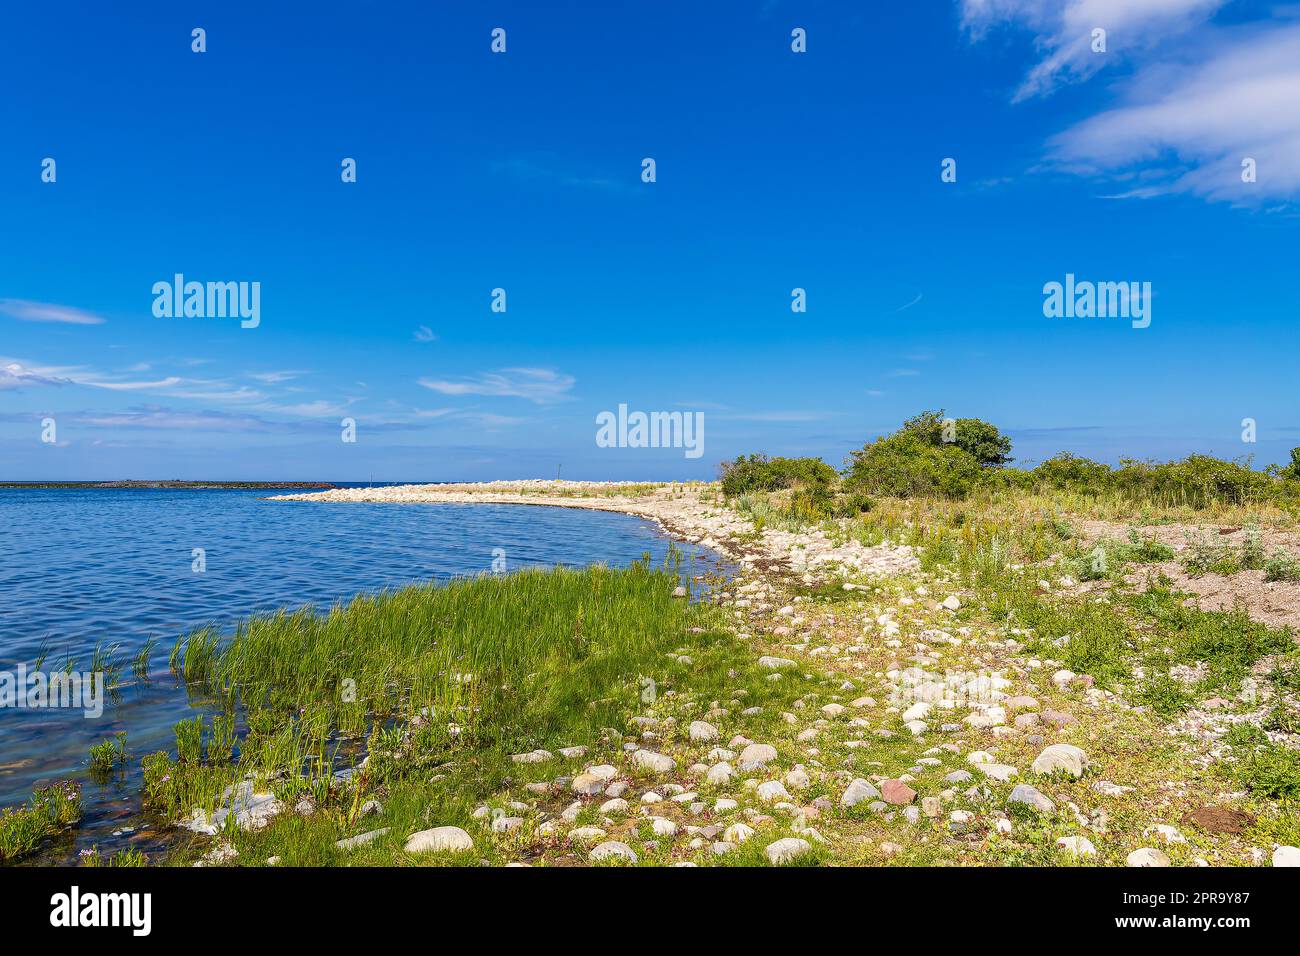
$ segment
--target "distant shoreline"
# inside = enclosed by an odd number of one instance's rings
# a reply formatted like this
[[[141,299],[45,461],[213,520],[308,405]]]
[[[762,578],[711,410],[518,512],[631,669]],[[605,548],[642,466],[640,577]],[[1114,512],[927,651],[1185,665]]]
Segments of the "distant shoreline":
[[[331,489],[339,486],[329,482],[275,481],[197,481],[175,480],[118,480],[114,481],[56,481],[0,482],[0,488],[21,489],[45,489],[58,488],[81,489],[178,489],[201,490],[224,489],[292,489],[296,488]]]

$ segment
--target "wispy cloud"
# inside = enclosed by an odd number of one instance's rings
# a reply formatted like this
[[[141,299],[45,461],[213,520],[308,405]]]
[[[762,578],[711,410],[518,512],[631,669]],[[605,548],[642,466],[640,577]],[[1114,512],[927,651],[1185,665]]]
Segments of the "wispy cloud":
[[[1130,56],[1203,24],[1226,0],[960,0],[963,25],[975,39],[982,39],[990,29],[1003,24],[1015,24],[1032,31],[1042,58],[1029,72],[1013,97],[1017,101],[1049,93],[1064,83],[1087,78],[1119,57]],[[1106,52],[1093,51],[1093,29],[1106,30]]]
[[[54,386],[71,384],[67,379],[52,375],[48,371],[35,369],[15,360],[0,360],[0,391],[17,389],[27,387]]]
[[[82,325],[95,325],[104,324],[106,320],[99,316],[81,309],[70,306],[15,299],[0,299],[0,313],[22,321]]]
[[[422,343],[431,343],[437,339],[437,335],[433,332],[431,328],[425,325],[419,325],[416,330],[413,337],[415,341]]]
[[[908,368],[896,368],[887,373],[887,377],[891,378],[910,377],[915,377],[921,375],[920,370]]]
[[[277,384],[299,378],[308,373],[306,371],[298,370],[276,370],[256,373],[249,373],[248,377],[266,384]]]
[[[1138,197],[1185,192],[1211,199],[1251,203],[1267,199],[1296,199],[1300,193],[1300,23],[1284,29],[1221,31],[1217,52],[1204,62],[1165,66],[1137,79],[1123,105],[1090,118],[1056,136],[1050,143],[1051,158],[1076,172],[1126,175],[1136,169],[1143,173],[1138,184],[1120,195]],[[1255,182],[1242,182],[1242,162],[1247,156],[1255,161]],[[1153,160],[1160,160],[1155,169],[1142,168]]]
[[[915,298],[895,310],[895,314],[902,312],[918,304],[923,298],[923,294],[918,293]]]
[[[551,369],[535,368],[507,368],[500,370],[485,372],[474,378],[455,381],[424,377],[417,381],[421,386],[445,395],[473,395],[520,398],[539,404],[548,404],[566,400],[575,382],[574,377]]]
[[[83,427],[200,431],[265,431],[275,429],[278,425],[255,416],[210,410],[194,411],[179,410],[156,405],[141,405],[118,411],[86,411],[61,413],[60,421]]]
[[[167,388],[180,384],[182,379],[175,376],[153,381],[146,381],[98,380],[87,378],[79,380],[77,384],[112,390],[124,390],[128,391]]]
[[[1016,101],[1046,95],[1064,83],[1083,80],[1120,59],[1128,60],[1133,69],[1110,88],[1118,93],[1118,104],[1079,122],[1052,138],[1047,145],[1050,165],[1071,174],[1109,177],[1124,186],[1113,198],[1144,198],[1178,192],[1244,204],[1300,198],[1300,37],[1299,7],[1271,7],[1268,18],[1219,27],[1210,20],[1228,1],[1224,0],[960,0],[964,24],[976,40],[1001,23],[1031,31],[1042,56],[1015,94]],[[1092,52],[1092,29],[1107,30],[1107,52]],[[1247,158],[1255,160],[1255,181],[1243,181],[1242,165]]]

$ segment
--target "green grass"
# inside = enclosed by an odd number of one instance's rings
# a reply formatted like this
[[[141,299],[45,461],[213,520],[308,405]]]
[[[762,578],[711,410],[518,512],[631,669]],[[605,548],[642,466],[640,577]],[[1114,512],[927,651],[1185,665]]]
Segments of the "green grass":
[[[126,765],[128,758],[126,747],[127,734],[123,732],[90,748],[89,755],[89,764],[92,775],[105,776],[111,773],[115,769]]]
[[[13,863],[33,853],[48,839],[76,823],[81,818],[82,806],[79,786],[71,781],[65,781],[35,792],[27,805],[0,811],[0,864]]]
[[[556,752],[562,746],[619,747],[630,716],[654,709],[643,694],[650,678],[657,698],[714,700],[740,694],[748,706],[788,700],[802,690],[794,681],[773,682],[757,667],[749,648],[723,629],[717,609],[672,598],[677,574],[639,564],[627,569],[534,570],[363,596],[324,612],[279,613],[246,620],[229,640],[209,651],[209,631],[196,631],[197,654],[180,641],[172,661],[198,691],[241,711],[248,725],[234,758],[225,742],[215,746],[219,722],[196,745],[196,722],[178,724],[181,760],[160,752],[144,759],[145,797],[151,807],[170,816],[187,815],[194,806],[212,809],[222,789],[248,773],[290,805],[308,795],[316,808],[309,817],[286,812],[261,832],[229,832],[245,863],[280,855],[287,865],[447,863],[439,854],[413,860],[400,850],[407,834],[434,825],[459,825],[476,832],[471,811],[491,795],[533,780],[548,780],[570,764],[562,759],[537,765],[513,763],[509,755],[541,747]],[[352,852],[334,848],[336,839],[385,826],[393,828],[388,836]],[[330,771],[368,754],[366,767],[344,783],[331,779]],[[476,838],[478,855],[494,860],[500,838]],[[371,798],[383,803],[382,814],[359,818],[360,807]]]
[[[1300,799],[1300,751],[1272,744],[1266,744],[1256,748],[1242,761],[1238,773],[1238,781],[1255,795],[1277,799],[1294,800]]]

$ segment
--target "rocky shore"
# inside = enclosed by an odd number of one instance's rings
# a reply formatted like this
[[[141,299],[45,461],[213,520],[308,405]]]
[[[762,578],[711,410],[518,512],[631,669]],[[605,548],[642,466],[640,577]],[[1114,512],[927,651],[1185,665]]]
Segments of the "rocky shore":
[[[406,503],[505,503],[620,511],[655,521],[670,535],[717,550],[741,566],[740,574],[711,597],[727,610],[763,673],[792,690],[787,708],[775,715],[747,705],[743,690],[708,701],[669,693],[651,701],[620,731],[610,730],[601,754],[583,748],[535,749],[513,759],[540,776],[478,807],[481,834],[445,826],[408,835],[408,854],[471,853],[487,839],[514,864],[637,863],[696,865],[695,859],[854,864],[1187,865],[1300,865],[1300,849],[1261,834],[1294,832],[1274,807],[1213,780],[1203,769],[1222,755],[1219,735],[1203,733],[1202,719],[1232,725],[1234,701],[1209,701],[1182,720],[1166,722],[1057,660],[1027,651],[1033,631],[994,621],[940,574],[922,574],[913,548],[887,541],[872,547],[827,530],[762,530],[724,504],[711,486],[532,481],[349,489],[282,496],[276,500]],[[1064,578],[1039,585],[1067,596],[1077,583]],[[827,583],[842,599],[824,598]]]

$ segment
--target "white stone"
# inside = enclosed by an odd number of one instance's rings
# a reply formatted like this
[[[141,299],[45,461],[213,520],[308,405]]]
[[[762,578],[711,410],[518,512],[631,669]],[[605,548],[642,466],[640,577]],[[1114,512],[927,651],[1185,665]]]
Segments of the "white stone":
[[[767,781],[758,786],[757,791],[759,798],[765,802],[771,803],[781,800],[790,800],[790,795],[781,781]]]
[[[739,765],[742,770],[748,770],[760,768],[778,757],[776,749],[770,745],[754,743],[747,746],[743,749],[739,757]]]
[[[637,750],[632,755],[633,762],[639,767],[660,774],[671,772],[677,766],[674,759],[665,755],[646,750]]]
[[[1279,845],[1274,852],[1272,856],[1272,865],[1275,867],[1300,867],[1300,848],[1292,846]]]
[[[1160,850],[1152,848],[1140,848],[1130,853],[1126,860],[1128,867],[1169,867],[1171,863],[1169,857]]]
[[[627,845],[619,841],[608,841],[600,844],[591,850],[589,858],[596,861],[608,859],[621,859],[635,864],[638,858],[635,852]]]
[[[766,847],[765,852],[770,862],[776,865],[784,864],[804,855],[811,850],[811,845],[806,840],[798,838],[784,838],[774,842]]]
[[[1095,847],[1087,838],[1079,836],[1057,838],[1056,844],[1061,850],[1077,857],[1095,857],[1097,852]]]
[[[688,731],[689,737],[692,741],[705,742],[715,740],[719,737],[719,731],[715,726],[705,721],[693,721],[689,726]]]
[[[676,822],[670,819],[661,817],[652,817],[651,820],[653,831],[656,835],[670,837],[675,835],[678,830],[678,826]]]
[[[406,853],[434,852],[454,852],[472,850],[474,846],[473,840],[465,830],[454,826],[443,826],[420,831],[409,836],[405,846]]]
[[[1036,774],[1048,775],[1058,772],[1063,772],[1076,779],[1082,776],[1089,765],[1089,758],[1081,748],[1068,744],[1054,744],[1045,748],[1033,762],[1032,769]]]
[[[745,842],[753,836],[756,831],[751,827],[742,823],[736,823],[727,827],[723,834],[724,841],[731,844],[737,844]]]

